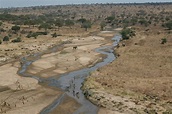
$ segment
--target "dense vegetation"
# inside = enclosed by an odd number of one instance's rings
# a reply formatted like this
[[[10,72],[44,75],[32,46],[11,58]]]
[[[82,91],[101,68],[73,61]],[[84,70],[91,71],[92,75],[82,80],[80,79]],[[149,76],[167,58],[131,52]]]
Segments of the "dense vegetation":
[[[62,28],[71,29],[75,27],[79,27],[87,32],[93,26],[97,26],[98,30],[106,30],[113,29],[121,27],[122,28],[126,28],[131,26],[154,27],[158,27],[156,26],[163,27],[167,30],[172,30],[172,13],[168,10],[164,10],[168,7],[172,4],[161,3],[163,4],[150,3],[148,4],[104,4],[81,5],[77,5],[55,6],[42,6],[38,7],[18,8],[0,9],[0,33],[7,33],[0,36],[3,41],[9,41],[9,38],[3,39],[3,38],[9,34],[12,35],[12,39],[17,37],[13,34],[17,34],[19,36],[22,34],[29,38],[34,37],[32,38],[37,38],[37,36],[42,35],[46,35],[50,33],[53,38],[58,37],[58,32]],[[127,39],[135,34],[128,29],[125,29],[121,33],[125,39]],[[7,23],[13,25],[9,28],[3,27]],[[29,28],[29,31],[24,29]],[[52,30],[55,30],[53,35]],[[41,33],[43,31],[46,33]]]

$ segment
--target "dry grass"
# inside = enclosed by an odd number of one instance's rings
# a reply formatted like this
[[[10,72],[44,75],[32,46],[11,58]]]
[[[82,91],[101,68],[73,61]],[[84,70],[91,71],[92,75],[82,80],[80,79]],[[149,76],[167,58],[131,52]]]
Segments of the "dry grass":
[[[121,97],[133,99],[135,101],[140,102],[141,105],[146,107],[151,109],[155,109],[157,112],[162,111],[162,106],[164,111],[172,109],[172,105],[168,104],[172,101],[172,74],[171,70],[172,66],[172,57],[171,55],[172,51],[172,47],[171,34],[169,34],[165,31],[161,29],[162,30],[160,34],[158,34],[156,29],[152,29],[146,33],[142,27],[140,30],[136,32],[136,36],[127,41],[123,41],[120,43],[120,47],[115,51],[120,54],[120,57],[110,64],[100,69],[92,74],[92,78],[87,79],[89,80],[93,80],[92,85],[95,81],[100,86],[98,90],[96,85],[95,90],[98,91],[103,91],[110,94],[117,96],[121,96]],[[155,103],[157,107],[147,107],[149,105],[145,102]],[[160,44],[162,38],[167,38],[167,44]],[[126,46],[124,48],[121,44],[125,42]],[[159,105],[161,108],[157,108]],[[94,87],[90,88],[93,89]]]

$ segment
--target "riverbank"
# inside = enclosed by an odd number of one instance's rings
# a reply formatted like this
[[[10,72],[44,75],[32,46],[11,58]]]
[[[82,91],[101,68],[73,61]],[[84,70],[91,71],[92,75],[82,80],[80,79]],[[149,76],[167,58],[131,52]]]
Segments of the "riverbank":
[[[160,30],[152,29],[146,32],[144,28],[136,29],[136,36],[126,41],[122,41],[119,48],[114,51],[120,55],[115,61],[108,65],[99,69],[90,76],[86,80],[83,86],[83,90],[88,99],[94,103],[105,108],[100,109],[99,114],[107,113],[110,114],[124,113],[128,114],[143,113],[141,114],[152,113],[172,113],[172,95],[171,97],[172,92],[170,88],[172,87],[171,68],[172,68],[171,53],[172,40],[170,39],[170,35],[172,35],[165,30],[158,31]],[[167,43],[161,45],[161,41],[162,37],[167,39]],[[125,46],[122,46],[122,43],[125,43]]]

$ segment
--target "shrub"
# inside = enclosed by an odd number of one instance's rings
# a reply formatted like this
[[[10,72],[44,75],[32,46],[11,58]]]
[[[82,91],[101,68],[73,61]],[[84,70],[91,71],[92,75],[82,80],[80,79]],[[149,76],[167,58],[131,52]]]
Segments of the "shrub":
[[[50,35],[53,37],[54,38],[58,36],[57,33],[54,33]]]
[[[20,30],[20,26],[15,25],[14,27],[13,25],[11,29],[15,31],[16,32]]]
[[[166,22],[164,26],[168,28],[170,30],[172,30],[172,20],[170,21],[167,22],[167,24]]]
[[[167,39],[166,38],[162,38],[161,40],[161,44],[163,44],[167,43]]]
[[[0,26],[4,23],[0,22]]]
[[[88,28],[91,28],[91,22],[89,21],[84,22],[81,26],[83,28],[85,28],[86,32]]]
[[[42,35],[47,35],[49,33],[45,32],[36,32],[34,33],[30,33],[25,37],[30,38],[32,37],[37,38],[37,36]]]
[[[0,44],[2,44],[2,41],[0,39]]]
[[[3,41],[9,41],[9,37],[7,36],[6,35],[3,39]]]
[[[21,42],[22,41],[20,37],[17,38],[11,41],[14,43],[19,42]]]
[[[135,36],[135,32],[131,29],[128,28],[124,28],[120,33],[122,36],[123,40],[126,40],[130,38],[131,37]]]

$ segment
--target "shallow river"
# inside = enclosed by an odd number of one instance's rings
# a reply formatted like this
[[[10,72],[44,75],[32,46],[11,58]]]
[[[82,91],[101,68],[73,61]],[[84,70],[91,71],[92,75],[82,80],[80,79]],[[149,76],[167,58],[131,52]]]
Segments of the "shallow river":
[[[32,64],[32,63],[40,58],[45,52],[43,53],[38,53],[31,56],[26,57],[22,58],[22,66],[20,72],[19,70],[19,74],[25,77],[29,77],[37,79],[40,83],[45,83],[49,86],[60,88],[60,89],[65,92],[51,104],[45,108],[39,113],[42,114],[48,114],[56,108],[58,107],[65,97],[66,96],[68,96],[74,99],[81,105],[74,113],[75,114],[97,114],[99,109],[100,108],[96,106],[86,99],[81,90],[82,84],[87,76],[89,76],[90,73],[98,69],[99,68],[104,66],[110,63],[115,60],[115,56],[113,52],[114,51],[114,47],[118,44],[121,38],[120,34],[111,39],[114,41],[112,46],[105,46],[95,49],[95,51],[101,54],[103,54],[107,56],[103,61],[96,64],[92,67],[83,69],[60,75],[60,79],[55,76],[48,78],[44,79],[34,75],[35,76],[25,73],[26,69],[27,71],[28,66]],[[58,45],[56,46],[47,52],[48,53],[52,53],[58,50],[59,47],[63,45]],[[33,58],[30,60],[28,60],[28,58]]]

